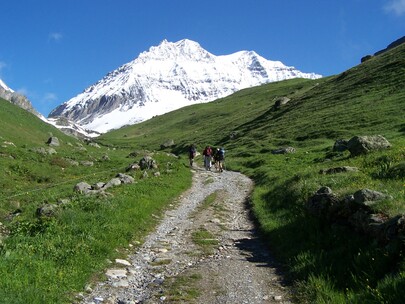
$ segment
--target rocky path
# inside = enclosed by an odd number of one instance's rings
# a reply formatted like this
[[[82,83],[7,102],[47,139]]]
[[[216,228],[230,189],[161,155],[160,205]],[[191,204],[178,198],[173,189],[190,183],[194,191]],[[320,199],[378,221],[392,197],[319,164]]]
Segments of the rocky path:
[[[141,246],[135,247],[126,260],[116,260],[106,272],[107,280],[88,287],[87,293],[82,295],[80,302],[85,304],[96,303],[122,304],[145,303],[290,303],[289,289],[283,286],[282,279],[269,254],[254,233],[254,228],[245,205],[252,187],[252,181],[242,174],[227,171],[220,173],[196,169],[194,173],[192,187],[178,198],[172,209],[167,211],[156,231],[149,235]]]

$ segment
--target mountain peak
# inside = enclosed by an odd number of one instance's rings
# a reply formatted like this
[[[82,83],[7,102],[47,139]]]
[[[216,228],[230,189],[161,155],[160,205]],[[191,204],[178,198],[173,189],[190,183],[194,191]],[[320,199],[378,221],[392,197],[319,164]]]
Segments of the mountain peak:
[[[204,60],[213,56],[213,55],[208,52],[201,47],[199,43],[188,39],[183,39],[179,41],[175,42],[170,42],[165,39],[157,46],[153,46],[146,52],[141,53],[138,59],[143,61],[156,60],[161,60],[165,61],[168,59],[177,59],[200,60]]]
[[[186,106],[197,103],[208,102],[231,94],[238,90],[270,82],[299,77],[315,79],[322,76],[312,73],[303,73],[292,67],[286,66],[280,62],[267,60],[253,51],[242,51],[227,55],[216,56],[203,49],[198,42],[187,39],[180,40],[176,42],[170,42],[165,39],[159,44],[140,54],[139,57],[111,72],[82,93],[59,106],[50,113],[49,117],[64,116],[85,128],[103,133],[109,130],[118,128],[124,125],[137,123],[155,116]]]

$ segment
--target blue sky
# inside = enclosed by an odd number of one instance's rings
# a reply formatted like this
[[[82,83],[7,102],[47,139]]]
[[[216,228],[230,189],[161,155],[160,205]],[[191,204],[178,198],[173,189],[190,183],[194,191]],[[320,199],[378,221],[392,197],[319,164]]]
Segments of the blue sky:
[[[223,55],[242,50],[253,50],[268,60],[278,60],[289,66],[294,66],[304,72],[315,72],[326,76],[338,74],[358,64],[362,56],[374,53],[405,34],[405,0],[208,0],[11,0],[2,2],[0,24],[0,77],[9,87],[26,95],[38,111],[47,116],[52,109],[75,96],[113,70],[134,59],[142,52],[166,39],[173,42],[186,38],[199,42],[202,47],[215,55]]]

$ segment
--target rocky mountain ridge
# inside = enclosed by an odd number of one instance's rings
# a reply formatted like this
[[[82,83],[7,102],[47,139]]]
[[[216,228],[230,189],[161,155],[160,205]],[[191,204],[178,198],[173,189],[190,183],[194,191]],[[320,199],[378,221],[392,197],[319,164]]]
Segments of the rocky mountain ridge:
[[[160,45],[151,47],[148,51],[143,52],[134,60],[109,73],[98,82],[86,89],[82,93],[59,106],[50,113],[49,117],[54,118],[61,116],[73,121],[87,129],[102,132],[143,121],[152,117],[192,104],[211,101],[231,94],[241,89],[271,82],[300,77],[314,79],[322,76],[314,73],[304,73],[292,67],[286,66],[279,61],[273,61],[267,60],[253,51],[242,51],[228,55],[216,56],[203,49],[198,43],[190,40],[185,39],[174,43],[164,40]]]
[[[19,93],[18,93],[11,89],[0,79],[0,97],[11,102],[12,103],[30,112],[39,117],[44,119],[44,118],[40,113],[36,111],[29,100],[23,95]]]

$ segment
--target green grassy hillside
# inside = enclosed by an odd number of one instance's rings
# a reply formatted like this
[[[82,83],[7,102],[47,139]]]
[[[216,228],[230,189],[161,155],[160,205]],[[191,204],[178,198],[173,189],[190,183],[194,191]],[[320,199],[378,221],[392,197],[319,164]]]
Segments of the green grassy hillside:
[[[228,97],[206,104],[195,105],[156,117],[141,124],[123,128],[103,135],[98,140],[105,145],[159,150],[162,143],[171,138],[177,144],[169,149],[186,157],[185,151],[190,143],[195,143],[201,152],[206,144],[226,147],[226,168],[241,171],[254,179],[256,185],[252,197],[252,208],[262,231],[274,253],[286,266],[297,290],[297,301],[312,303],[397,303],[405,296],[405,267],[402,243],[384,247],[349,227],[340,225],[332,225],[310,216],[305,208],[305,201],[322,186],[329,186],[338,197],[350,196],[357,190],[367,188],[388,194],[392,197],[373,206],[375,212],[388,217],[405,213],[405,103],[405,44],[381,54],[339,75],[316,80],[306,80],[298,79],[269,84],[240,91]],[[332,147],[336,139],[348,139],[357,135],[384,135],[391,143],[393,148],[357,157],[351,157],[348,152],[333,152]],[[319,174],[320,170],[340,166],[353,166],[359,168],[358,172],[328,175]],[[295,147],[297,153],[282,155],[273,155],[271,150],[287,146]],[[283,98],[289,98],[288,104],[277,107],[276,103]]]
[[[136,156],[128,156],[135,151],[127,149],[110,149],[90,144],[65,135],[51,125],[45,123],[37,117],[18,107],[0,99],[0,188],[0,303],[73,303],[75,293],[82,291],[91,278],[101,273],[107,264],[107,259],[123,258],[130,242],[141,240],[156,223],[156,217],[170,202],[190,185],[191,173],[175,158],[164,153],[151,154],[161,167],[161,177],[140,179],[141,171],[129,172],[135,179],[136,183],[109,189],[107,195],[88,196],[74,192],[73,187],[80,182],[86,182],[92,185],[98,182],[105,183],[120,173],[124,173],[127,166],[140,160],[147,152],[138,151]],[[59,139],[60,146],[50,147],[46,144],[51,134]],[[39,215],[37,209],[47,205],[52,208],[49,215]],[[53,154],[43,153],[50,148],[55,149]],[[83,165],[84,161],[93,165]],[[166,189],[166,191],[156,191],[156,189]]]

